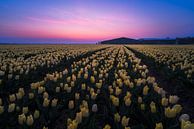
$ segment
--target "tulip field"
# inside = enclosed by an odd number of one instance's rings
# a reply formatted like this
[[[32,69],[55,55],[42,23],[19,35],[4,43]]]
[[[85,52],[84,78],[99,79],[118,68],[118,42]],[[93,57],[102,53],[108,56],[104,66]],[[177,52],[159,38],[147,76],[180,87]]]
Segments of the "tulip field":
[[[194,46],[183,46],[157,45],[153,46],[145,45],[0,45],[0,129],[194,129],[193,117],[194,107],[190,104],[185,104],[186,99],[182,99],[182,95],[178,91],[187,91],[183,94],[189,94],[193,96],[190,91],[194,91]],[[165,80],[168,77],[175,82],[170,82],[162,83],[161,79]],[[174,87],[170,85],[175,83]]]

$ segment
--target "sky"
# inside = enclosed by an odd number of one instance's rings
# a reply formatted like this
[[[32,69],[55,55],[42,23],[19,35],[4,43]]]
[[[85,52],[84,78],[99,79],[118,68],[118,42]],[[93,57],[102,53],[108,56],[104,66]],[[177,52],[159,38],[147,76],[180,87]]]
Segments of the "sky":
[[[168,37],[172,38],[181,37],[194,36],[194,0],[0,0],[0,43],[93,43],[104,40],[121,37],[126,37],[138,39],[139,38],[164,38]]]

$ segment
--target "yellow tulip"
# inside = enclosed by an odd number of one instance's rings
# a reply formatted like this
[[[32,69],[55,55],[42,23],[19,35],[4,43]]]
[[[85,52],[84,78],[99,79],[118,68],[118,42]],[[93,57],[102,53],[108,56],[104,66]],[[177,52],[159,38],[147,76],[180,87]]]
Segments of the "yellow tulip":
[[[129,118],[128,118],[125,116],[123,116],[121,122],[122,126],[124,127],[128,126]]]
[[[74,107],[74,101],[72,100],[70,100],[68,106],[69,109],[73,109]]]
[[[111,126],[108,124],[107,123],[103,129],[111,129]]]
[[[163,125],[160,121],[160,123],[156,123],[155,129],[163,129]]]
[[[18,115],[18,123],[22,125],[25,121],[26,123],[26,118],[25,114],[20,114],[22,115]]]
[[[37,110],[35,110],[34,115],[33,115],[35,119],[39,118],[40,114],[41,113]]]
[[[121,117],[120,117],[119,113],[115,113],[117,114],[114,114],[114,118],[115,122],[120,122]]]
[[[27,117],[26,123],[29,127],[30,126],[32,125],[34,121],[32,115],[28,116]]]

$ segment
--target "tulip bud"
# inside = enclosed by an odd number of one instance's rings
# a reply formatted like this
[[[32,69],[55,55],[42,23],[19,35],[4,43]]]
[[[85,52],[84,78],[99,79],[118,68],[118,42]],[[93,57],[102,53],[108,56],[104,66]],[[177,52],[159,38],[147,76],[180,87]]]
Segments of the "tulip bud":
[[[49,98],[49,94],[46,92],[43,93],[43,97],[44,99],[47,98],[48,99]]]
[[[49,128],[44,126],[43,129],[47,129]]]
[[[11,94],[13,95],[9,95],[9,98],[10,102],[14,102],[16,99],[15,94]]]
[[[28,112],[28,107],[23,107],[22,112],[25,114],[29,113]]]
[[[72,100],[70,100],[68,106],[69,109],[73,109],[74,107],[74,101]]]
[[[91,76],[90,79],[90,81],[92,84],[95,83],[95,79],[94,76]]]
[[[56,91],[55,89],[56,93],[58,93],[60,92],[60,87],[56,87]]]
[[[88,74],[86,72],[84,75],[84,79],[88,79]]]
[[[82,112],[78,112],[80,113],[76,113],[76,118],[75,119],[78,123],[78,124],[82,122]]]
[[[111,126],[108,124],[107,123],[103,129],[111,129]]]
[[[83,117],[88,117],[89,115],[89,110],[87,108],[83,107],[82,109],[81,107],[81,110]]]
[[[169,98],[169,102],[172,104],[174,104],[178,102],[179,98],[178,96],[170,96]]]
[[[80,96],[80,94],[79,93],[75,93],[75,99],[78,100],[79,100]]]
[[[161,122],[160,123],[156,123],[156,125],[155,129],[163,129],[163,126]]]
[[[33,99],[34,97],[34,93],[29,93],[28,96],[29,94],[29,99]]]
[[[77,129],[78,123],[76,120],[73,120],[67,127],[67,129]]]
[[[58,100],[59,99],[53,99],[51,103],[52,108],[53,107],[56,107]]]
[[[141,110],[145,110],[145,104],[141,104],[141,106],[140,104]]]
[[[4,111],[4,106],[0,106],[0,113],[1,115]]]
[[[185,121],[189,121],[190,118],[188,114],[182,114],[179,118],[179,120],[180,122],[184,120]]]
[[[146,85],[143,89],[143,95],[147,95],[148,93],[149,87],[147,86]]]
[[[115,113],[117,114],[114,114],[114,118],[115,122],[120,122],[121,117],[120,117],[119,113]]]
[[[138,103],[141,104],[142,102],[142,97],[138,97]]]
[[[8,108],[8,112],[13,112],[15,109],[15,103],[11,103],[13,104],[9,104]]]
[[[125,116],[123,116],[121,122],[123,127],[124,127],[128,126],[129,118],[128,118]]]
[[[92,107],[92,112],[97,112],[98,110],[97,104],[93,104]]]
[[[167,106],[168,104],[168,99],[166,98],[162,98],[161,102],[162,106]]]
[[[27,115],[27,119],[26,124],[29,126],[31,126],[33,123],[34,122],[33,117],[32,115],[28,116]]]
[[[176,115],[176,110],[172,108],[171,110],[169,106],[168,108],[165,108],[165,116],[168,118],[174,118]]]
[[[47,98],[45,98],[43,102],[43,107],[48,107],[50,102],[51,101]]]
[[[82,91],[83,90],[86,90],[86,84],[83,83],[81,86]]]
[[[17,92],[19,93],[16,93],[16,96],[17,100],[23,99],[21,98],[23,97],[21,92]]]
[[[178,104],[177,104],[173,106],[173,109],[175,109],[177,114],[181,112],[182,108],[182,106]]]
[[[128,97],[125,101],[125,105],[128,106],[132,105],[131,104],[131,99],[129,98]]]
[[[35,110],[33,117],[34,115],[34,119],[35,119],[39,118],[40,114],[41,113],[37,110]]]
[[[25,121],[26,123],[26,118],[25,114],[22,114],[18,116],[18,122],[21,126]]]
[[[151,112],[154,113],[156,112],[156,107],[154,102],[151,102],[150,104]]]

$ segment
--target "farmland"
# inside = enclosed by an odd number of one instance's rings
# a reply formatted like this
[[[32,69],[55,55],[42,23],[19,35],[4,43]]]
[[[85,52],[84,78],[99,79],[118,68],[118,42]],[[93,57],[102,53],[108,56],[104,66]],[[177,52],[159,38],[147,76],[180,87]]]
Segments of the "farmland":
[[[18,129],[22,128],[27,129],[194,129],[194,94],[194,45],[183,46],[157,45],[153,46],[147,45],[0,45],[0,129]]]

